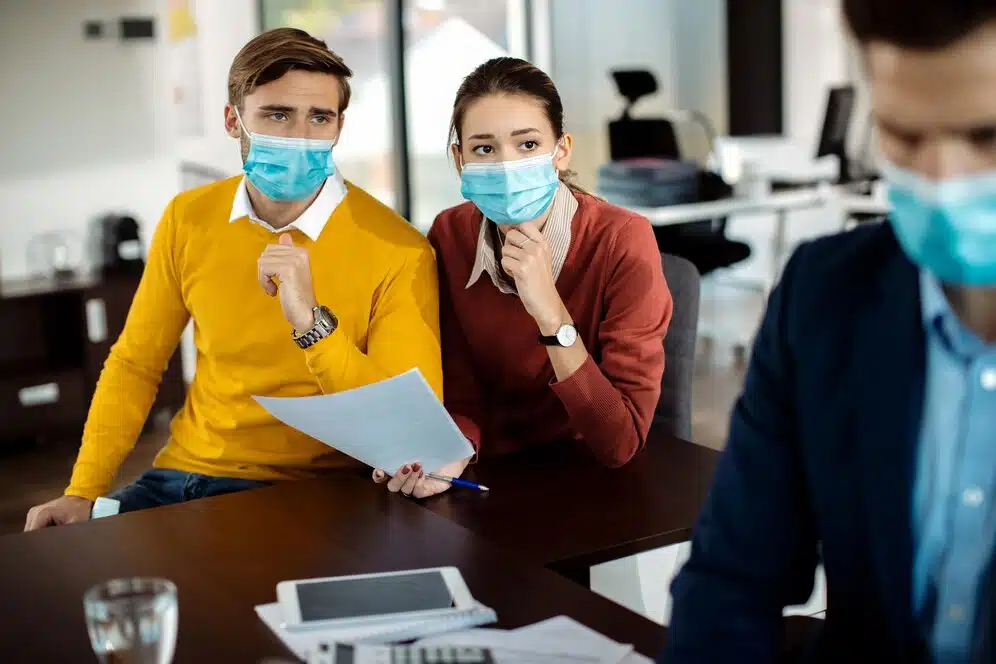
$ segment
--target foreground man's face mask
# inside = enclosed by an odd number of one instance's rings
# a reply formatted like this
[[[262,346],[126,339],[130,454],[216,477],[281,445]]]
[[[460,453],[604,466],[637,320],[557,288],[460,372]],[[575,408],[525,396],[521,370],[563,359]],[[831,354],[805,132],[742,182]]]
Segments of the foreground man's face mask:
[[[916,173],[890,164],[883,164],[881,172],[888,185],[890,202],[893,209],[889,219],[904,250],[914,263],[933,274],[944,283],[977,286],[996,285],[996,172],[979,173],[934,182]]]

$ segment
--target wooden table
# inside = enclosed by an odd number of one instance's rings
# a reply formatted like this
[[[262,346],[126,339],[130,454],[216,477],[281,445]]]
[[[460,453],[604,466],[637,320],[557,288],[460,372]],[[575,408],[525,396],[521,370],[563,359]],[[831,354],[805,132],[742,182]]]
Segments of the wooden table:
[[[253,664],[265,656],[288,654],[254,612],[254,605],[275,601],[275,584],[289,579],[450,565],[459,566],[474,596],[497,611],[503,627],[516,627],[564,613],[618,641],[632,643],[644,654],[655,655],[663,641],[663,628],[514,553],[504,551],[455,523],[373,485],[367,478],[345,474],[338,478],[294,483],[0,539],[0,592],[5,610],[0,626],[0,649],[6,662],[93,662],[83,616],[81,597],[88,586],[113,577],[164,576],[178,584],[180,625],[176,662]]]
[[[688,540],[709,488],[719,455],[715,450],[652,432],[645,449],[629,464],[619,469],[604,469],[581,452],[558,446],[488,460],[485,464],[472,467],[465,475],[493,489],[486,497],[464,491],[452,491],[424,503],[426,508],[504,547],[512,549],[587,586],[590,566]]]

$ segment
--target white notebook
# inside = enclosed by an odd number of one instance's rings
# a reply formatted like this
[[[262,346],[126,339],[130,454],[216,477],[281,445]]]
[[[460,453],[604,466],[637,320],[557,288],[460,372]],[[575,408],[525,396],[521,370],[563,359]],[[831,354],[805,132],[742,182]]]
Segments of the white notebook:
[[[258,616],[298,658],[306,659],[309,653],[316,651],[322,643],[368,643],[381,644],[407,641],[471,628],[496,622],[497,616],[493,610],[479,603],[469,609],[455,610],[445,615],[426,618],[409,618],[386,624],[364,625],[358,626],[287,630],[283,628],[283,613],[279,602],[255,607]]]

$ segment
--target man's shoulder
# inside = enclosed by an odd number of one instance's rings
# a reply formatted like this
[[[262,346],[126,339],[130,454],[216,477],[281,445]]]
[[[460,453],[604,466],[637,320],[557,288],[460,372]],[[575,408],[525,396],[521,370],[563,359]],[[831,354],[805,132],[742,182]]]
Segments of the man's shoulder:
[[[854,230],[818,238],[804,243],[795,251],[786,270],[786,278],[792,280],[794,287],[815,288],[824,293],[838,293],[844,297],[851,291],[866,291],[875,284],[883,268],[898,259],[904,259],[901,248],[890,225],[886,221],[867,225]]]
[[[200,224],[209,223],[213,220],[229,221],[233,202],[235,197],[236,191],[242,180],[242,176],[235,176],[186,190],[176,195],[170,204],[173,218],[177,224],[184,226],[190,223],[196,223]]]
[[[372,239],[385,248],[405,253],[411,252],[420,253],[431,249],[428,241],[422,233],[395,211],[366,191],[350,182],[347,182],[347,196],[345,202],[357,226],[370,234]]]

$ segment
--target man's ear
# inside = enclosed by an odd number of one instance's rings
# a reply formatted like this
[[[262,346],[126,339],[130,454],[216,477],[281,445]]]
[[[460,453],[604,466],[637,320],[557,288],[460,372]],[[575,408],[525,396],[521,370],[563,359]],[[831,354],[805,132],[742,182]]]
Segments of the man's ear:
[[[462,173],[462,156],[459,144],[454,142],[451,146],[451,151],[458,174]]]
[[[338,144],[341,139],[341,133],[343,129],[344,124],[345,116],[344,112],[340,112],[338,115],[338,129],[337,133],[336,144]]]
[[[225,104],[225,131],[230,137],[238,139],[242,136],[241,126],[239,123],[238,116],[236,115],[235,106],[231,104]]]

